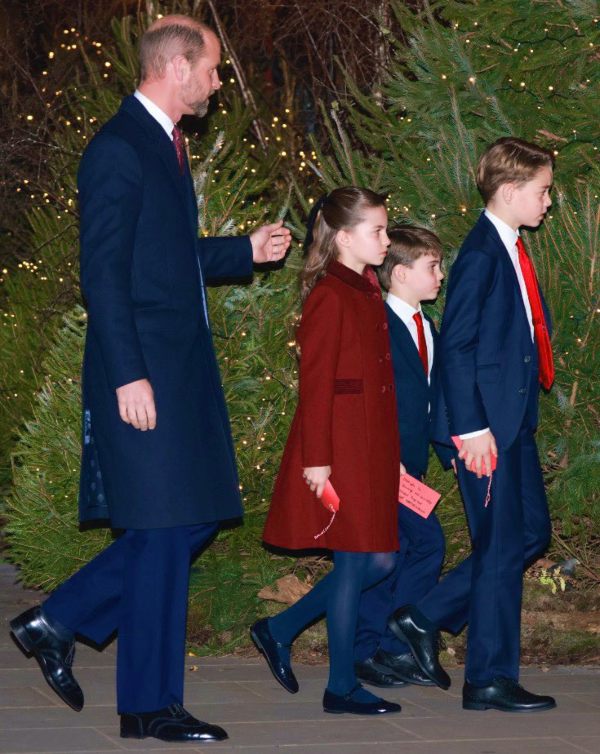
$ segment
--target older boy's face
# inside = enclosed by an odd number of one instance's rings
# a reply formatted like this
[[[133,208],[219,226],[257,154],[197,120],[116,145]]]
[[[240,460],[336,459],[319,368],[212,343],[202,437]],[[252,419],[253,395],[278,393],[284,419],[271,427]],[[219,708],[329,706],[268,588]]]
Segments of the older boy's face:
[[[532,179],[522,184],[515,186],[511,201],[513,213],[519,226],[536,227],[541,223],[547,211],[552,204],[550,194],[553,178],[552,168],[544,167],[539,169]]]

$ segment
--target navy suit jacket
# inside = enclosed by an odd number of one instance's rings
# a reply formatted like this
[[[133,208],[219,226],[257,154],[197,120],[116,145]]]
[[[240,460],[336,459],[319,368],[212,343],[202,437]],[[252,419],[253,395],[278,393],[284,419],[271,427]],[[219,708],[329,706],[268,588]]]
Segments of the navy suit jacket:
[[[429,384],[418,352],[408,328],[386,303],[386,311],[389,327],[389,332],[396,391],[398,424],[400,437],[401,459],[409,474],[419,478],[427,473],[430,440],[436,435],[436,440],[445,444],[435,444],[434,448],[444,468],[449,468],[452,454],[445,416],[445,411],[439,378],[439,357],[437,332],[431,319],[423,313],[430,324],[434,343],[434,359]]]
[[[114,528],[156,528],[196,524],[238,517],[242,511],[233,445],[210,329],[203,311],[204,282],[252,275],[252,252],[248,237],[198,239],[197,207],[190,172],[180,173],[174,146],[163,129],[134,96],[125,97],[118,113],[96,133],[82,157],[78,177],[80,208],[81,284],[89,316],[83,370],[84,430],[80,494],[80,519],[109,518]],[[157,429],[143,433],[124,423],[119,417],[115,388],[146,377],[153,387],[157,413]]]
[[[500,448],[508,448],[517,436],[527,409],[532,413],[528,418],[534,428],[537,424],[537,399],[539,391],[537,375],[537,350],[532,338],[515,270],[503,242],[491,221],[482,213],[477,222],[466,238],[450,271],[444,312],[440,334],[440,363],[443,388],[452,436],[490,427]],[[542,297],[547,326],[551,330],[550,316]]]

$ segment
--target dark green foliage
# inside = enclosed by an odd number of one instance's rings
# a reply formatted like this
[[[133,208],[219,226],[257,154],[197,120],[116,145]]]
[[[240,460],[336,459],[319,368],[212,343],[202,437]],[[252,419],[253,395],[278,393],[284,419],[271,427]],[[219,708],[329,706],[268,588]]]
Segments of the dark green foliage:
[[[374,97],[348,80],[353,99],[331,109],[328,121],[332,150],[320,151],[317,171],[327,188],[354,181],[389,193],[388,211],[392,221],[407,219],[428,226],[440,235],[446,251],[446,268],[450,266],[459,245],[481,210],[483,204],[475,185],[476,160],[487,144],[506,134],[517,135],[554,149],[557,159],[553,208],[540,231],[526,234],[554,319],[554,347],[557,363],[557,381],[551,393],[541,399],[542,414],[538,438],[552,513],[563,534],[575,539],[578,554],[591,564],[581,543],[600,528],[600,458],[598,360],[600,353],[599,309],[599,209],[600,181],[597,113],[600,109],[600,8],[597,2],[560,3],[470,0],[425,3],[418,13],[397,2],[393,5],[405,35],[404,43],[393,42],[395,54],[388,78]],[[445,493],[440,510],[450,542],[465,547],[465,529],[458,497],[450,479],[434,464],[428,482]]]

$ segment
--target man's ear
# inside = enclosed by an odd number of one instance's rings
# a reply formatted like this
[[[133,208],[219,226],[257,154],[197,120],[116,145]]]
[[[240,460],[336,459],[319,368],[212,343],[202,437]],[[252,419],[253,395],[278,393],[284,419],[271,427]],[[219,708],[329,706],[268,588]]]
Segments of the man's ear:
[[[169,62],[169,64],[172,68],[175,78],[178,83],[182,83],[188,76],[190,69],[190,62],[182,55],[175,55]]]

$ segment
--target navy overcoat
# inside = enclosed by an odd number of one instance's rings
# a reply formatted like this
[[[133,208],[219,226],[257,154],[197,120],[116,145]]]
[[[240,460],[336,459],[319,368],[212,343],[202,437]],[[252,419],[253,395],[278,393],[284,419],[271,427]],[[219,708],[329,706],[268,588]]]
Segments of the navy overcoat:
[[[252,249],[248,238],[198,238],[196,204],[190,172],[180,173],[173,144],[164,130],[134,96],[125,97],[118,113],[96,134],[83,154],[78,177],[81,230],[81,285],[89,316],[83,368],[83,449],[79,503],[81,521],[108,518],[115,529],[163,528],[236,518],[243,513],[228,417],[206,312],[204,282],[252,275]],[[115,388],[146,377],[153,387],[157,413],[157,428],[143,433],[120,420]]]

